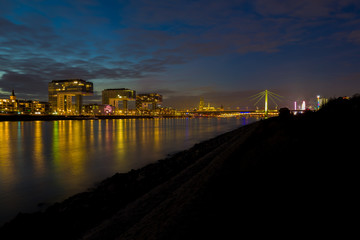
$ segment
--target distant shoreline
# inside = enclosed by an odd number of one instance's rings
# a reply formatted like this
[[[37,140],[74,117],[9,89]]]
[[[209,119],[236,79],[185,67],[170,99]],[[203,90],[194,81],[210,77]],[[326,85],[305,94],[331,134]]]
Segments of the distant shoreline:
[[[113,119],[153,119],[158,117],[156,116],[105,116],[101,115],[95,116],[72,116],[52,115],[0,115],[0,122],[5,121],[46,121],[67,120],[92,120]],[[171,115],[167,116],[161,116],[161,118],[178,118],[181,116],[174,116]]]

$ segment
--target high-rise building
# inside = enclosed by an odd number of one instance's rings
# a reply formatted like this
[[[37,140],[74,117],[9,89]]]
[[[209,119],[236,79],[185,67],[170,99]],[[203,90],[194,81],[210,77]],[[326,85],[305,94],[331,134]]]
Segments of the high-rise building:
[[[48,84],[48,92],[49,102],[52,108],[52,112],[56,112],[59,114],[82,114],[82,97],[85,96],[93,95],[93,83],[80,79],[67,79],[65,80],[54,80]]]
[[[136,101],[136,91],[125,88],[118,88],[116,89],[106,89],[102,91],[102,104],[108,104],[115,107],[115,109],[119,109],[128,110],[128,107],[129,101],[134,102]]]
[[[306,103],[307,102],[303,101],[301,106],[301,110],[306,110]]]
[[[146,94],[138,94],[136,97],[136,106],[137,110],[142,111],[153,111],[157,109],[162,103],[162,95],[161,95],[157,93],[150,93]]]
[[[321,107],[327,103],[328,101],[328,99],[326,98],[320,98],[319,101],[319,106]]]

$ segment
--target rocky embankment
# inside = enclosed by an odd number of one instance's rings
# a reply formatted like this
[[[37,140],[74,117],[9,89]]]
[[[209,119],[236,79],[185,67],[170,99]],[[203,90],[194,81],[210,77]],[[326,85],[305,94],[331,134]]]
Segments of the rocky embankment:
[[[76,195],[62,202],[49,207],[46,211],[32,214],[21,214],[2,228],[0,232],[0,239],[17,239],[26,238],[49,239],[230,239],[250,236],[297,237],[312,237],[337,236],[346,237],[357,224],[351,217],[356,215],[358,180],[358,161],[360,109],[360,98],[355,96],[351,99],[336,99],[316,113],[308,112],[300,116],[293,116],[283,110],[280,117],[265,120],[254,123],[196,145],[192,148],[138,170],[134,170],[125,174],[117,174],[105,180],[92,190]]]

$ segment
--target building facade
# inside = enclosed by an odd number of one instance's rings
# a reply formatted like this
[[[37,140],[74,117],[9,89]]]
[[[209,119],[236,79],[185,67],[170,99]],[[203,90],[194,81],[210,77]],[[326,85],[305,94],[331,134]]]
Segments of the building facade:
[[[4,98],[0,99],[0,112],[3,113],[13,113],[18,111],[18,102],[15,95],[14,91],[13,89],[11,96],[7,99],[8,98]]]
[[[115,111],[115,107],[108,105],[91,104],[87,104],[83,106],[83,112],[87,115],[113,115]]]
[[[50,105],[48,102],[44,102],[33,100],[19,100],[18,103],[18,113],[23,114],[48,114],[50,111]]]
[[[69,79],[65,80],[54,80],[48,84],[48,92],[49,102],[51,106],[51,111],[60,114],[68,114],[73,115],[82,114],[82,96],[88,96],[93,95],[93,83],[80,79]]]
[[[105,105],[109,105],[114,106],[116,110],[121,110],[119,109],[126,111],[129,109],[129,104],[131,103],[135,103],[136,99],[136,92],[137,91],[124,88],[119,88],[115,89],[106,89],[102,91],[102,104]]]
[[[48,114],[50,109],[50,104],[47,102],[42,102],[34,100],[19,100],[15,95],[14,90],[13,90],[11,95],[8,99],[6,98],[0,99],[0,113],[22,114]]]
[[[162,106],[160,106],[162,103],[162,95],[161,95],[157,93],[150,93],[148,94],[138,94],[136,97],[136,106],[137,110],[141,112],[146,111],[154,111]]]

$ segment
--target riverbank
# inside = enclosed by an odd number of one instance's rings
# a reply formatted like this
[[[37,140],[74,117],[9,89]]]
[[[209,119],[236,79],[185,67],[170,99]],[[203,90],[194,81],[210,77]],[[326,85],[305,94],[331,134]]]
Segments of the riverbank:
[[[279,117],[257,122],[201,143],[188,150],[140,169],[124,174],[117,174],[105,180],[92,190],[76,195],[61,203],[56,204],[41,213],[22,214],[2,228],[0,232],[1,239],[18,239],[22,237],[42,239],[197,239],[213,238],[226,239],[234,236],[257,235],[292,237],[299,236],[322,236],[348,233],[355,224],[346,215],[354,211],[357,186],[358,156],[360,108],[359,97],[349,100],[339,100],[318,112],[295,117],[285,113]]]

